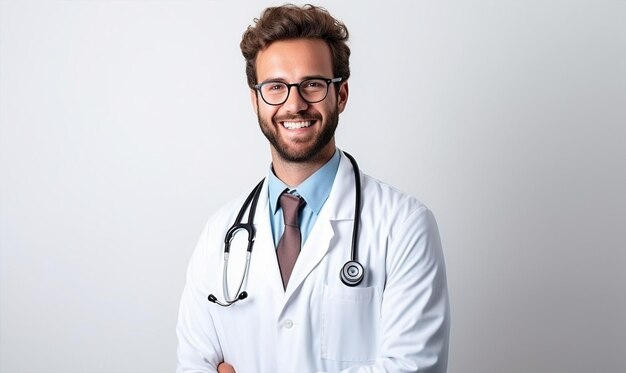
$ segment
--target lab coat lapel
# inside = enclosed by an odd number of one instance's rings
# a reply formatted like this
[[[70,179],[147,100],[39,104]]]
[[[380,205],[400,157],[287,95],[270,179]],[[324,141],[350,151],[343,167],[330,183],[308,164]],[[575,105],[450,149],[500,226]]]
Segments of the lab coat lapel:
[[[285,292],[287,299],[293,292],[304,280],[313,269],[322,259],[326,254],[329,248],[329,244],[334,234],[329,217],[323,217],[321,213],[301,251],[296,262]]]
[[[354,214],[354,177],[350,161],[341,153],[341,161],[333,185],[331,192],[318,217],[314,226],[307,239],[297,260],[287,287],[285,294],[287,300],[325,256],[330,248],[330,243],[335,233],[333,229],[334,222],[338,220],[353,220]],[[349,255],[349,246],[346,250],[346,254]]]
[[[255,217],[256,238],[254,247],[256,252],[251,256],[259,258],[259,264],[265,273],[265,278],[272,293],[278,295],[276,298],[280,299],[284,291],[276,254],[272,233],[271,224],[269,218],[268,195],[267,182],[265,182],[259,201],[258,206],[263,208],[258,208]]]

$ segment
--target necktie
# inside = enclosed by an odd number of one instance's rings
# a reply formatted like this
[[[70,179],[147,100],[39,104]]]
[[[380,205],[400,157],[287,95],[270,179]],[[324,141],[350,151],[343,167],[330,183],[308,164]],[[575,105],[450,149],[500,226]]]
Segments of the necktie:
[[[300,207],[304,204],[304,200],[298,196],[284,192],[279,198],[279,202],[283,212],[284,225],[284,232],[278,244],[277,253],[278,260],[284,288],[286,289],[289,279],[301,248],[301,236],[298,215]]]

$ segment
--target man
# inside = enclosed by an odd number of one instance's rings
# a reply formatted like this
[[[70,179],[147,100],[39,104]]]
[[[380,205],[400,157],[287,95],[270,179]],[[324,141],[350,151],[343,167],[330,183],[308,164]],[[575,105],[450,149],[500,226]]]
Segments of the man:
[[[209,220],[189,264],[187,282],[182,296],[177,331],[179,341],[177,372],[230,372],[361,372],[445,372],[447,364],[449,317],[445,271],[437,227],[431,212],[420,202],[364,174],[355,174],[356,167],[344,153],[336,148],[334,133],[348,99],[349,55],[347,28],[322,8],[286,5],[267,9],[244,34],[241,44],[252,102],[262,131],[269,141],[272,159],[271,168],[259,191],[256,210],[252,208],[256,233],[249,264],[243,254],[247,244],[245,231],[231,249],[227,273],[224,265],[224,238],[244,204],[245,195],[224,207]],[[350,266],[342,279],[339,274],[350,257],[355,220],[361,224],[357,234],[357,259],[363,266],[363,279],[358,283],[359,267]],[[360,211],[355,212],[358,188],[361,195]],[[244,224],[249,220],[242,211],[240,219]]]

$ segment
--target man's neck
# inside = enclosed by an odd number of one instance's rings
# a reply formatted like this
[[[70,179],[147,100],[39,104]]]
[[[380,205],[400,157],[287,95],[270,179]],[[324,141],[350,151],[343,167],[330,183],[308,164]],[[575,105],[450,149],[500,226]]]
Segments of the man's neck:
[[[294,187],[300,184],[318,170],[331,159],[335,152],[336,148],[333,146],[318,157],[306,162],[291,162],[284,159],[272,148],[272,167],[275,175],[283,182],[290,187]]]

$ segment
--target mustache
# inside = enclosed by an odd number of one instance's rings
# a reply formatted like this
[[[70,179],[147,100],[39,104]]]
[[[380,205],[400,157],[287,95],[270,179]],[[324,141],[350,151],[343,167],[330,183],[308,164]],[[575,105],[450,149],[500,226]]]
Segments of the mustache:
[[[322,120],[322,116],[318,114],[287,114],[283,115],[274,117],[274,121],[276,122],[291,121],[303,121]]]

